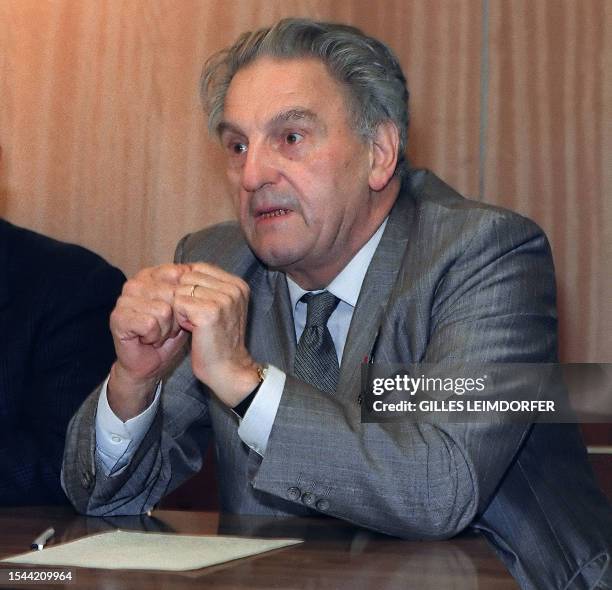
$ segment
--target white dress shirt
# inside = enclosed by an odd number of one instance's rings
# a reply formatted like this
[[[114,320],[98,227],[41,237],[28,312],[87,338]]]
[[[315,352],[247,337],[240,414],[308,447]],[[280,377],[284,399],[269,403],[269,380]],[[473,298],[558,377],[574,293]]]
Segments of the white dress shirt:
[[[98,404],[96,419],[96,452],[108,475],[112,470],[115,474],[128,463],[144,437],[153,420],[159,404],[162,383],[158,385],[154,400],[146,410],[137,416],[124,422],[116,416],[108,404],[106,393],[108,378],[103,385]],[[369,265],[379,243],[387,222],[386,218],[376,232],[326,288],[341,301],[329,318],[327,326],[330,332],[340,364],[355,306]],[[285,372],[269,364],[266,376],[238,428],[238,434],[245,444],[263,456],[281,399],[286,377]],[[299,300],[306,292],[290,278],[286,277],[291,301],[296,338],[298,342],[305,326],[307,304]]]

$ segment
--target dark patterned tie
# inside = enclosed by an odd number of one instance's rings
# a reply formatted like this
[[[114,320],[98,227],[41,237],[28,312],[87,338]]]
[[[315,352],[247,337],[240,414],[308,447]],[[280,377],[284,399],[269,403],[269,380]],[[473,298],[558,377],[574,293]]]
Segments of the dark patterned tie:
[[[320,389],[329,393],[335,392],[339,375],[339,367],[337,355],[331,335],[327,327],[329,318],[339,303],[339,299],[326,290],[318,294],[307,293],[300,299],[307,304],[307,316],[306,325],[297,346],[294,365],[294,372],[295,376]]]

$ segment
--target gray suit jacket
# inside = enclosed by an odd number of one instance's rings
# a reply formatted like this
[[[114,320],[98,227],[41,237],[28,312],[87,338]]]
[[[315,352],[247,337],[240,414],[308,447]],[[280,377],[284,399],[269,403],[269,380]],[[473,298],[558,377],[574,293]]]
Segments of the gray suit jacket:
[[[96,465],[94,425],[98,391],[86,401],[69,426],[63,473],[64,488],[78,510],[95,516],[143,513],[201,467],[204,450],[213,432],[219,472],[222,509],[239,513],[303,515],[322,512],[382,532],[406,538],[433,539],[451,537],[472,524],[486,533],[523,588],[593,588],[608,558],[612,520],[605,501],[596,489],[574,425],[466,424],[360,423],[360,364],[377,339],[377,361],[399,363],[436,362],[455,359],[494,362],[555,362],[557,349],[554,274],[546,237],[535,224],[513,213],[464,199],[431,173],[414,171],[402,190],[365,278],[345,346],[338,388],[334,395],[325,394],[291,376],[296,342],[284,275],[267,270],[251,253],[235,223],[222,224],[184,238],[177,249],[177,261],[208,260],[247,280],[251,289],[247,345],[255,360],[276,365],[289,374],[264,458],[249,449],[237,436],[237,417],[192,375],[188,354],[165,381],[161,410],[131,462],[122,472],[107,478]]]

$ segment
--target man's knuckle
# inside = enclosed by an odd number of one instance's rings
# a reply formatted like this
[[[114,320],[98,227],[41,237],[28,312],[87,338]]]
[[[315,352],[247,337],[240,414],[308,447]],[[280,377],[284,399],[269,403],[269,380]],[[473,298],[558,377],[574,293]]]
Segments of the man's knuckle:
[[[215,323],[220,318],[221,314],[221,308],[220,304],[216,301],[207,301],[202,304],[203,317],[203,321],[207,323]]]
[[[220,311],[223,308],[227,308],[231,307],[234,303],[235,298],[233,293],[219,292],[218,296],[218,307]]]
[[[157,321],[153,316],[149,315],[145,315],[142,321],[144,329],[148,333],[155,331],[158,327],[158,323]]]
[[[250,288],[247,282],[241,279],[240,278],[238,285],[241,291],[241,293],[244,298],[248,298],[250,295]]]
[[[139,282],[135,279],[129,279],[124,285],[122,291],[122,295],[129,296],[134,296],[140,292]]]
[[[243,290],[240,284],[230,284],[229,289],[229,293],[233,301],[237,301],[243,298]]]
[[[123,311],[117,307],[111,312],[110,317],[110,323],[111,327],[119,326],[122,322],[123,316]]]
[[[168,304],[164,302],[160,302],[158,314],[163,321],[167,323],[171,321],[173,317],[173,307]]]

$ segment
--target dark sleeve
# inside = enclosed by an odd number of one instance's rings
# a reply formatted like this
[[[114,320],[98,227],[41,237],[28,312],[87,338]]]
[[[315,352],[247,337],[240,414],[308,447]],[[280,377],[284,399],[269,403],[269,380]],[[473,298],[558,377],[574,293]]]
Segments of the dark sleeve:
[[[2,417],[2,431],[0,435],[0,503],[6,505],[67,502],[60,485],[60,471],[66,428],[70,418],[93,388],[104,379],[114,359],[114,349],[109,328],[109,317],[124,281],[123,273],[81,248],[69,247],[55,265],[44,267],[45,261],[40,260],[40,267],[29,269],[37,279],[24,287],[21,300],[14,303],[15,314],[23,314],[22,321],[13,321],[17,333],[12,335],[19,358],[14,364],[23,361],[21,384],[14,383],[7,414]]]

